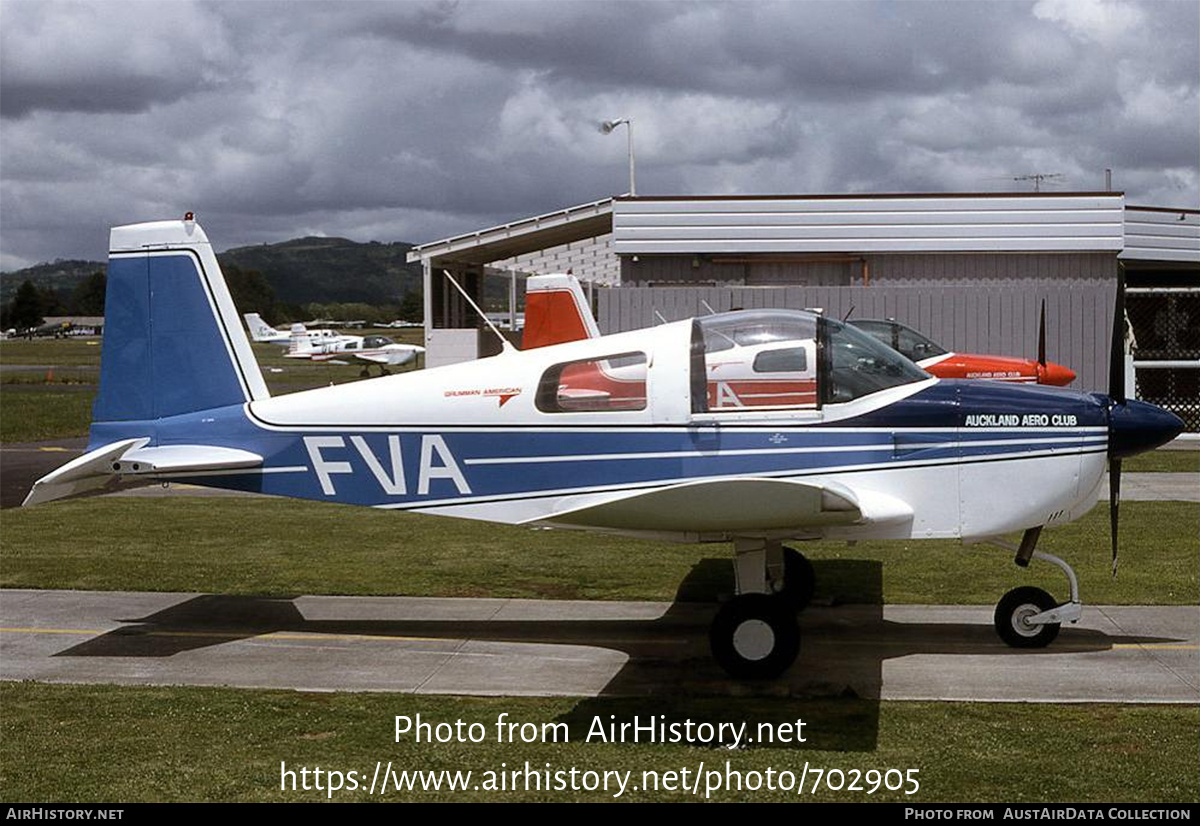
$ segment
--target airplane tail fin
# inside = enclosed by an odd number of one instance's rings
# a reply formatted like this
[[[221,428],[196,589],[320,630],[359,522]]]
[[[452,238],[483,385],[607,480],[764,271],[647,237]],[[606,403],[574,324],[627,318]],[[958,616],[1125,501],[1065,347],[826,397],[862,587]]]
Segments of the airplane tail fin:
[[[270,397],[205,232],[190,219],[114,227],[111,232],[99,389],[93,408],[88,452],[37,481],[25,501],[27,505],[147,484],[169,474],[217,468],[246,468],[261,464],[262,458],[245,450],[215,445],[159,445],[157,435],[161,419],[214,410],[210,423],[220,418],[216,410]]]
[[[258,313],[248,313],[243,316],[252,338],[255,342],[259,342],[275,340],[282,338],[285,334],[266,323]]]
[[[600,333],[588,301],[577,279],[568,274],[530,276],[526,281],[525,324],[521,348],[527,350],[567,342],[599,337]]]
[[[290,339],[287,357],[306,357],[312,354],[313,349],[311,341],[306,328],[302,323],[294,323],[290,329]]]
[[[201,227],[191,220],[139,224],[112,228],[106,298],[106,322],[102,346],[99,390],[93,409],[93,444],[104,424],[114,424],[127,433],[138,423],[265,398],[270,396],[239,319],[214,253]]]

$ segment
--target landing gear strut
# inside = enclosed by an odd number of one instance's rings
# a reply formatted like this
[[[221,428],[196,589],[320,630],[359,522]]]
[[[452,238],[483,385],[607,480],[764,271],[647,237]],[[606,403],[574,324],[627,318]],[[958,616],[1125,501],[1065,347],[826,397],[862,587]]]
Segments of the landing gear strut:
[[[1039,559],[1055,565],[1065,573],[1069,582],[1070,602],[1060,604],[1049,594],[1040,588],[1024,586],[1010,590],[998,603],[994,615],[995,628],[1003,641],[1012,647],[1023,648],[1038,648],[1047,646],[1056,638],[1063,622],[1077,623],[1082,612],[1076,575],[1070,566],[1059,557],[1034,550],[1041,527],[1027,530],[1016,552],[1016,564],[1026,567],[1031,559]],[[992,539],[992,544],[1011,550],[1011,545]]]
[[[725,671],[735,678],[750,679],[771,679],[785,672],[794,662],[799,653],[800,635],[795,615],[811,601],[815,582],[811,563],[799,552],[782,546],[778,541],[735,540],[735,567],[737,595],[719,609],[710,628],[710,643],[713,656]]]

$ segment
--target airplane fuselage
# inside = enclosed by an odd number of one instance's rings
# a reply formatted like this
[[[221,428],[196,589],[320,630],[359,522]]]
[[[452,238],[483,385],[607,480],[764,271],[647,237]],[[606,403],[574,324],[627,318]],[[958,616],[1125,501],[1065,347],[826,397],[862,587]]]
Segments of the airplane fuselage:
[[[801,537],[921,538],[984,537],[1075,519],[1096,503],[1108,441],[1107,411],[1100,397],[1058,389],[930,379],[888,389],[841,404],[801,410],[740,408],[694,413],[689,401],[689,325],[677,323],[645,331],[576,342],[429,371],[313,390],[160,420],[150,425],[157,445],[203,443],[248,449],[264,457],[262,469],[204,474],[202,484],[305,498],[511,523],[537,523],[554,515],[629,494],[693,481],[749,477],[843,485],[895,505],[895,513],[866,525],[828,525],[781,533]],[[539,381],[552,365],[625,350],[649,351],[644,409],[545,413],[537,403]],[[621,532],[695,541],[729,539],[730,532],[632,526]],[[94,424],[92,444],[107,444],[150,423]]]

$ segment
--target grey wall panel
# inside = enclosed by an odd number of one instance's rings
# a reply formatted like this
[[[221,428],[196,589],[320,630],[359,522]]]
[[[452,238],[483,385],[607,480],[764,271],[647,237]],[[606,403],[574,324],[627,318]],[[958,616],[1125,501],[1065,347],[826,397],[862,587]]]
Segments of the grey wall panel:
[[[1179,210],[1157,209],[1128,206],[1126,210],[1125,233],[1125,248],[1120,257],[1138,260],[1146,260],[1200,263],[1200,212],[1193,210]]]
[[[613,214],[614,250],[622,254],[797,252],[989,251],[1120,250],[1125,242],[1123,195],[1110,193],[1028,195],[1013,193],[987,196],[953,195],[721,198],[653,198],[617,199]]]
[[[854,307],[852,319],[893,318],[914,327],[950,350],[1036,358],[1041,300],[1046,299],[1048,359],[1072,367],[1080,376],[1071,387],[1082,390],[1107,390],[1109,345],[1116,280],[1054,278],[982,287],[974,283],[938,283],[915,286],[727,287],[680,288],[626,287],[598,290],[598,324],[604,333],[644,328],[659,323],[656,310],[669,322],[707,313],[701,299],[719,313],[734,308],[821,308],[829,317],[842,318]]]
[[[981,253],[963,254],[909,253],[875,254],[830,261],[828,256],[817,256],[815,260],[788,260],[768,255],[735,258],[729,263],[722,263],[722,257],[703,254],[638,256],[621,256],[621,284],[643,286],[718,285],[781,286],[786,284],[850,286],[861,282],[864,257],[871,285],[925,284],[930,282],[972,280],[982,285],[1013,280],[1115,278],[1117,259],[1115,252],[1076,253]]]
[[[1037,280],[1059,278],[1079,279],[1098,278],[1116,278],[1116,253],[1077,253],[1060,254],[909,254],[869,255],[870,279],[874,285],[969,279],[980,283],[1021,279]]]

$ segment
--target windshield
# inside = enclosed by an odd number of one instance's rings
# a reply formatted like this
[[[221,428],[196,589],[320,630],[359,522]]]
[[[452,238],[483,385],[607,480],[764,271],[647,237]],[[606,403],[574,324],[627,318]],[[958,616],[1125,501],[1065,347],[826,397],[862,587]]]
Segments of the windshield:
[[[927,373],[902,355],[873,336],[853,326],[829,319],[823,319],[825,338],[825,359],[827,375],[823,400],[828,403],[841,403],[885,389],[929,378]]]
[[[868,333],[881,342],[896,350],[912,361],[917,361],[946,354],[946,350],[926,336],[907,326],[891,320],[861,320],[849,322],[850,324]]]

